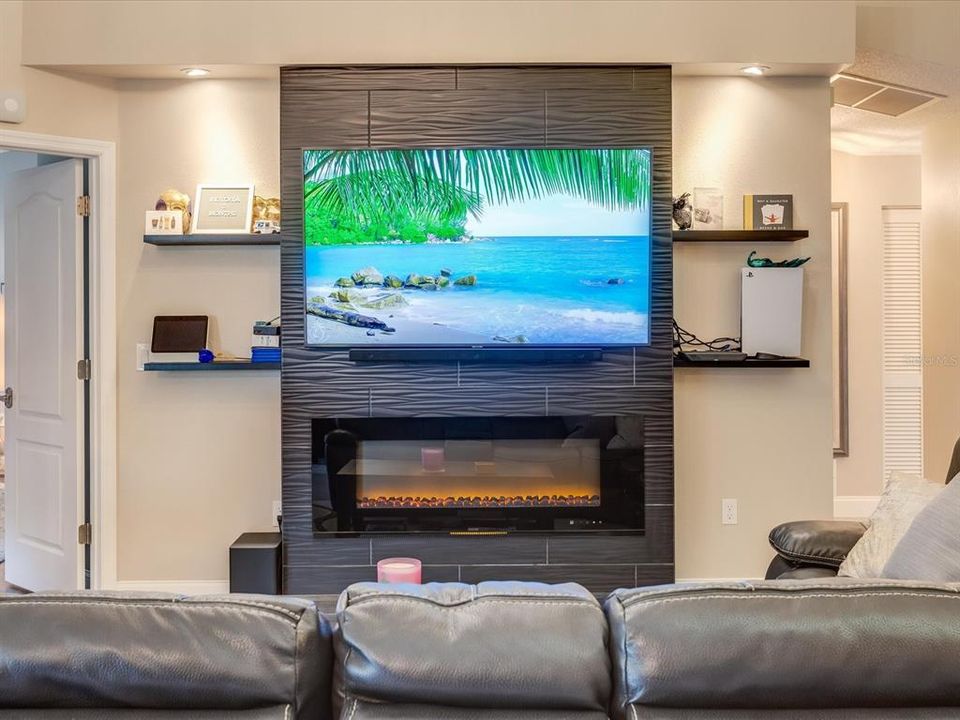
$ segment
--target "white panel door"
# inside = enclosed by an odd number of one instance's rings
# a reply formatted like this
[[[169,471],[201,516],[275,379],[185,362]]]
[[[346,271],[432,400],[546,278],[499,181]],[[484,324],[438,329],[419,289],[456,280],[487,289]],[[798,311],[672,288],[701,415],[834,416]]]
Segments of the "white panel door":
[[[69,160],[15,173],[8,184],[4,210],[6,278],[6,384],[8,389],[6,471],[6,581],[31,591],[82,589],[83,557],[77,530],[82,521],[83,383],[77,377],[77,361],[82,358],[83,226],[75,205],[82,190],[82,162]]]

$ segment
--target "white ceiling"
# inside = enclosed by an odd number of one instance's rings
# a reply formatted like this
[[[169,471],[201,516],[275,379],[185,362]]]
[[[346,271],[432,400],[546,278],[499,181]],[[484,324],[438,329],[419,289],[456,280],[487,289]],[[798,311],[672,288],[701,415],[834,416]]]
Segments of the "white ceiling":
[[[832,143],[834,149],[854,154],[868,155],[885,154],[901,155],[920,154],[922,130],[929,123],[951,114],[960,121],[960,2],[919,2],[865,2],[858,10],[858,47],[855,62],[844,71],[855,75],[945,95],[944,99],[899,117],[890,117],[852,108],[836,106],[831,110]]]
[[[890,117],[853,108],[834,106],[831,111],[831,124],[834,149],[855,154],[919,154],[922,131],[927,124],[950,114],[960,117],[960,71],[947,66],[924,62],[876,50],[858,49],[856,61],[847,71],[860,76],[946,95],[944,99],[899,117]]]

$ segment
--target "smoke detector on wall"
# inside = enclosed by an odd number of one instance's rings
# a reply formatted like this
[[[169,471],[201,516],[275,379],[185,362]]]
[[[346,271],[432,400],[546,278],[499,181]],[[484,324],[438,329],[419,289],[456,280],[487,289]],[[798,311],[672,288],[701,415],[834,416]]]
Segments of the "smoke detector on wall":
[[[893,117],[899,117],[936,102],[946,96],[937,93],[893,84],[846,73],[840,73],[830,78],[834,105],[849,107]]]

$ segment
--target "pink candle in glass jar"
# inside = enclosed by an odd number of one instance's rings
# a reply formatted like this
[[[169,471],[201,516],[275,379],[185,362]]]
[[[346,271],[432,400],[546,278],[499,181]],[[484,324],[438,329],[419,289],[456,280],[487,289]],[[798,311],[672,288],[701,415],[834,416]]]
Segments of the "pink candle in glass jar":
[[[422,466],[425,471],[432,472],[442,471],[444,468],[445,457],[443,448],[429,447],[431,448],[421,448],[421,458]]]
[[[388,558],[378,561],[377,566],[377,572],[378,582],[385,583],[408,583],[421,584],[421,561],[414,558]]]

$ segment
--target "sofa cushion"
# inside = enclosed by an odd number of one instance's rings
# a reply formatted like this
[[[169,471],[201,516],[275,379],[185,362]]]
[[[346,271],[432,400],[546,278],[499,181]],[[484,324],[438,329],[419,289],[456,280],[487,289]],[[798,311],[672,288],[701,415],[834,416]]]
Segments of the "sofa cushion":
[[[694,715],[661,713],[666,709],[707,709],[726,710],[949,707],[960,708],[960,664],[954,662],[960,651],[960,589],[956,586],[899,582],[867,582],[836,579],[832,581],[785,581],[679,586],[615,591],[604,607],[609,620],[614,661],[614,716],[621,719],[636,710],[636,717],[689,717]]]
[[[884,578],[907,579],[940,582],[960,582],[960,482],[952,482],[933,499],[917,516],[895,548],[882,573]]]
[[[310,602],[262,596],[188,597],[169,595],[76,593],[0,597],[0,708],[207,710],[245,711],[287,707],[289,718],[328,718],[332,652],[329,627]]]
[[[919,476],[895,471],[891,474],[876,509],[869,520],[868,527],[863,536],[850,551],[838,570],[840,576],[858,578],[880,578],[884,567],[897,544],[906,532],[915,517],[936,495],[944,490],[944,485],[927,481]]]
[[[605,712],[610,694],[610,664],[605,617],[595,597],[581,586],[509,582],[487,582],[476,584],[383,585],[363,583],[351,586],[340,597],[336,638],[338,696],[348,704],[355,699],[383,703],[477,708],[575,710]]]

